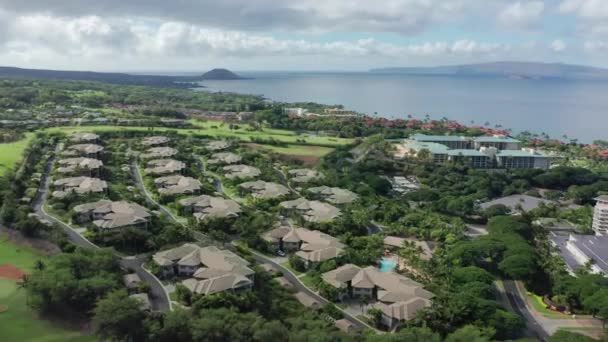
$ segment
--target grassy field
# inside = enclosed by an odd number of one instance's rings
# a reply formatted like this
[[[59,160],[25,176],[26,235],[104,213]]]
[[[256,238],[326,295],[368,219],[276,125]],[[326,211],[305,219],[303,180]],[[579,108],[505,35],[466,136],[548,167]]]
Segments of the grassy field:
[[[561,319],[570,319],[572,316],[553,311],[547,308],[545,303],[543,301],[542,297],[530,292],[527,292],[528,300],[532,305],[537,312],[548,318]]]
[[[28,145],[33,135],[32,133],[28,133],[25,138],[15,142],[11,143],[0,144],[0,176],[2,176],[7,170],[11,169],[22,159],[22,155],[24,151]]]
[[[8,310],[0,314],[0,340],[5,341],[61,342],[95,341],[95,337],[84,335],[79,332],[65,328],[53,322],[38,318],[36,313],[26,305],[26,296],[25,291],[17,286],[16,282],[6,279],[0,278],[0,304],[8,307]],[[35,250],[18,246],[6,241],[4,237],[0,237],[0,264],[8,262],[27,271],[31,271],[36,260],[45,258],[38,254]]]
[[[262,131],[250,131],[246,130],[246,126],[240,126],[241,128],[237,130],[230,130],[227,125],[221,126],[220,122],[192,122],[197,128],[187,129],[180,129],[161,127],[154,127],[154,132],[175,131],[181,134],[187,135],[192,134],[192,135],[211,136],[217,138],[235,138],[244,141],[251,141],[250,138],[273,139],[283,142],[295,144],[300,140],[305,140],[305,144],[309,145],[328,146],[338,146],[353,143],[352,139],[339,138],[305,135],[299,135],[292,131],[271,129],[265,129]],[[66,127],[52,127],[45,130],[49,132],[61,132],[70,133],[74,132],[141,131],[149,131],[148,127],[108,126],[68,126]]]
[[[333,148],[329,147],[320,146],[294,145],[289,145],[286,147],[270,145],[262,144],[250,144],[253,146],[279,153],[288,155],[301,156],[309,156],[322,157],[328,154],[334,150]]]

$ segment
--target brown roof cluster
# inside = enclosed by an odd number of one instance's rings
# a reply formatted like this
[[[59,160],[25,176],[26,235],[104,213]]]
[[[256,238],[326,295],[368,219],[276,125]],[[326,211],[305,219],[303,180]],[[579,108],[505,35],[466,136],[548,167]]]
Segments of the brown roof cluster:
[[[143,155],[142,153],[142,158],[146,159],[159,158],[168,158],[173,156],[177,154],[179,152],[175,149],[170,147],[152,147],[147,150]]]
[[[153,136],[151,137],[147,137],[142,140],[141,144],[145,146],[156,146],[163,145],[169,143],[170,139],[168,137],[162,136]]]
[[[286,209],[294,210],[302,216],[307,222],[326,222],[331,221],[340,215],[340,210],[330,204],[317,201],[310,201],[304,198],[300,198],[295,200],[282,202],[281,201],[280,206]]]
[[[320,186],[320,187],[309,188],[308,192],[321,199],[330,203],[337,204],[346,204],[354,202],[358,199],[358,195],[346,189],[337,188],[337,187]]]
[[[337,239],[327,234],[317,231],[313,231],[303,228],[280,227],[267,232],[263,235],[263,239],[272,243],[277,243],[280,241],[291,243],[296,243],[300,244],[300,250],[295,254],[303,259],[312,262],[321,262],[335,258],[343,252],[344,245]]]
[[[238,155],[231,152],[219,152],[221,153],[216,153],[212,155],[210,159],[208,160],[208,164],[215,165],[235,164],[240,162],[242,159],[242,157]]]
[[[148,166],[144,169],[144,173],[152,175],[164,175],[181,172],[182,170],[186,168],[186,164],[180,161],[172,159],[155,159],[147,162],[146,166]]]
[[[59,166],[58,171],[60,173],[72,173],[78,169],[89,170],[95,170],[100,168],[103,166],[103,162],[101,160],[83,157],[79,157],[73,158],[62,159],[58,161]]]
[[[147,208],[143,207],[138,204],[124,201],[118,201],[100,200],[100,201],[78,205],[72,210],[82,215],[90,215],[93,219],[93,224],[97,227],[103,229],[113,229],[131,226],[147,222],[151,216]]]
[[[98,178],[84,177],[71,177],[57,180],[53,183],[54,187],[62,189],[53,192],[52,196],[58,198],[64,197],[70,193],[82,194],[91,193],[98,193],[103,192],[108,188],[107,182],[102,180]]]
[[[209,218],[220,218],[235,217],[239,215],[242,211],[238,203],[232,200],[225,199],[220,197],[214,197],[206,195],[201,195],[201,196],[183,199],[178,202],[184,207],[191,207],[194,213],[195,218],[202,220]]]
[[[265,199],[273,199],[282,197],[290,193],[289,189],[281,184],[269,182],[261,181],[253,181],[240,184],[239,183],[239,187],[250,193],[254,198]]]
[[[99,153],[103,151],[105,147],[95,144],[78,144],[74,145],[67,146],[62,155],[70,156],[85,155],[90,155]]]
[[[240,164],[236,165],[223,166],[224,176],[229,179],[234,179],[253,178],[261,175],[260,169],[247,165]]]
[[[291,181],[295,183],[306,183],[312,180],[319,179],[323,177],[321,173],[313,169],[293,169],[288,171],[289,176]]]
[[[163,195],[191,194],[195,193],[200,191],[201,185],[200,181],[196,179],[179,175],[174,175],[172,176],[168,176],[156,178],[154,181],[159,193]]]

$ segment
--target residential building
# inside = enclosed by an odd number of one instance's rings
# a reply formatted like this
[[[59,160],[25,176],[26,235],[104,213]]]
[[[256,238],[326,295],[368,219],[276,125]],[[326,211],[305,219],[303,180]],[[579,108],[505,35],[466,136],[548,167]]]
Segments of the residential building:
[[[144,159],[158,159],[169,158],[174,156],[179,152],[175,149],[170,147],[163,146],[165,147],[154,147],[150,148],[143,154],[140,156]]]
[[[508,208],[513,214],[517,214],[521,211],[528,212],[532,210],[537,209],[541,204],[548,205],[557,205],[560,203],[544,199],[527,195],[516,194],[514,195],[507,196],[482,203],[479,205],[480,209],[485,210],[493,206],[502,205]]]
[[[433,251],[435,247],[434,243],[427,241],[421,241],[417,239],[413,238],[404,238],[393,236],[386,236],[384,239],[384,245],[397,248],[414,247],[420,251],[419,257],[423,260],[427,261],[431,259],[433,255]]]
[[[316,198],[323,200],[330,203],[339,205],[344,204],[350,204],[358,199],[358,195],[351,191],[346,189],[336,188],[338,187],[319,186],[321,187],[314,187],[307,190],[310,193]]]
[[[70,137],[70,142],[81,143],[91,143],[98,142],[100,137],[96,134],[92,133],[80,132],[75,132],[77,133],[73,133]]]
[[[229,141],[224,140],[221,140],[217,141],[212,141],[208,142],[205,146],[206,149],[212,151],[218,151],[227,149],[231,147],[231,142]]]
[[[308,113],[308,110],[303,108],[285,108],[284,107],[283,112],[288,115],[301,116],[306,115],[304,114]]]
[[[433,294],[423,288],[423,285],[394,272],[380,272],[376,267],[370,266],[363,269],[350,263],[322,275],[322,279],[328,284],[341,291],[340,298],[366,298],[375,302],[374,307],[382,310],[382,322],[391,329],[402,322],[412,319],[420,309],[430,306]]]
[[[223,167],[224,177],[230,179],[239,179],[254,178],[260,176],[261,172],[259,168],[241,164],[236,165],[231,165]]]
[[[323,175],[317,171],[313,169],[294,169],[287,171],[291,182],[296,183],[307,183],[313,180],[322,179]]]
[[[199,180],[189,177],[178,175],[174,175],[170,176],[167,176],[156,178],[154,182],[160,195],[171,195],[192,194],[196,194],[200,192],[201,184]]]
[[[145,174],[154,175],[167,175],[176,173],[180,173],[186,168],[186,164],[180,161],[172,159],[156,159],[147,162],[144,171]]]
[[[141,143],[143,146],[152,147],[161,146],[165,146],[169,143],[170,139],[168,137],[164,136],[154,136],[150,137],[147,137],[143,139]]]
[[[321,309],[323,306],[319,301],[309,295],[305,293],[300,291],[295,293],[294,296],[302,305],[308,308],[316,311]]]
[[[98,145],[94,144],[77,144],[66,147],[62,154],[65,156],[80,156],[98,159],[101,155],[104,149],[103,146]]]
[[[186,213],[193,213],[194,217],[199,221],[207,219],[224,218],[232,218],[237,217],[243,212],[240,206],[237,202],[219,197],[215,197],[204,195],[196,197],[181,199],[179,203],[183,208]]]
[[[123,275],[123,283],[127,289],[128,294],[130,295],[135,294],[139,292],[139,287],[141,283],[141,279],[136,273],[133,273],[129,274]]]
[[[527,148],[520,150],[501,150],[496,155],[499,168],[512,169],[531,169],[533,168],[547,170],[551,164],[551,156],[534,149]]]
[[[248,262],[232,252],[220,249],[214,246],[202,247],[188,243],[178,247],[153,254],[153,260],[162,270],[163,276],[178,276],[188,278],[181,283],[195,294],[206,295],[223,292],[238,293],[250,290],[253,286],[255,272],[250,268]]]
[[[493,166],[491,156],[481,151],[476,150],[464,149],[456,149],[447,151],[448,159],[446,160],[457,163],[464,164],[472,168],[480,169],[484,169],[489,168]]]
[[[243,158],[238,155],[230,152],[219,152],[221,153],[216,153],[212,155],[210,159],[207,162],[208,164],[213,165],[219,165],[234,164],[239,163],[242,159]]]
[[[460,136],[453,136],[447,135],[443,136],[435,135],[415,134],[409,137],[412,140],[421,143],[435,143],[443,145],[450,149],[472,149],[473,144],[472,143],[471,138]]]
[[[289,194],[290,190],[286,187],[280,184],[276,183],[261,181],[252,181],[239,184],[239,188],[246,192],[251,194],[251,196],[257,199],[277,199],[285,196]]]
[[[78,205],[72,209],[76,215],[74,220],[78,223],[84,223],[91,222],[97,228],[101,230],[108,231],[129,227],[134,227],[145,228],[148,224],[152,216],[147,208],[143,207],[138,204],[124,201],[118,201],[100,200],[100,201]]]
[[[317,231],[313,231],[303,228],[280,227],[265,233],[262,237],[265,241],[273,245],[279,250],[287,252],[293,252],[305,262],[307,268],[315,265],[321,262],[336,258],[343,253],[344,245],[337,239],[327,234]]]
[[[59,173],[66,174],[72,174],[77,173],[81,171],[87,173],[92,176],[93,175],[100,175],[100,171],[104,163],[101,160],[89,158],[81,157],[77,157],[73,158],[62,159],[58,161],[59,166],[57,170]]]
[[[58,198],[62,198],[71,193],[74,193],[80,195],[90,193],[102,193],[106,191],[108,187],[107,182],[97,178],[86,177],[82,176],[83,177],[73,177],[56,180],[53,184],[55,190],[52,194],[53,197]]]
[[[335,326],[340,330],[346,333],[354,333],[359,330],[358,329],[353,323],[346,319],[340,319],[335,321]]]
[[[478,137],[473,139],[473,143],[474,149],[478,150],[483,147],[490,148],[495,148],[498,150],[521,150],[521,143],[519,140],[506,136],[495,135],[497,136],[486,136]]]
[[[338,217],[341,213],[339,209],[329,204],[318,201],[310,201],[304,198],[300,198],[295,200],[282,202],[280,203],[280,207],[291,212],[295,212],[303,217],[305,221],[319,223],[331,221]]]
[[[593,229],[597,235],[608,235],[608,195],[604,195],[596,198],[596,204],[594,209],[593,226],[592,224]]]
[[[328,115],[356,115],[356,113],[355,112],[351,110],[347,110],[343,108],[339,108],[335,107],[337,108],[328,108],[324,109],[324,113]]]

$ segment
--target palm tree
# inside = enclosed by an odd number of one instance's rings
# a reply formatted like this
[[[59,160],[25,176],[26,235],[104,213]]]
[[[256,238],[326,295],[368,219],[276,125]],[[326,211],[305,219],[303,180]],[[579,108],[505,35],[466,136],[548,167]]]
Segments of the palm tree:
[[[34,265],[34,268],[39,271],[40,271],[44,270],[46,266],[44,262],[41,260],[37,260]]]

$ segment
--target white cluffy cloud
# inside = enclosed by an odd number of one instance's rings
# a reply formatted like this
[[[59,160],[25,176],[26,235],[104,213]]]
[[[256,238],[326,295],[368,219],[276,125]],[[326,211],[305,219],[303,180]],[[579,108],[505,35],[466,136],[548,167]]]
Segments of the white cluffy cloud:
[[[563,40],[559,39],[555,39],[551,44],[550,47],[553,51],[557,52],[561,52],[565,50],[566,48],[566,44]]]
[[[528,1],[526,2],[518,1],[508,5],[507,5],[499,15],[499,20],[503,25],[517,28],[524,27],[529,27],[537,23],[541,19],[545,6],[544,1]]]

